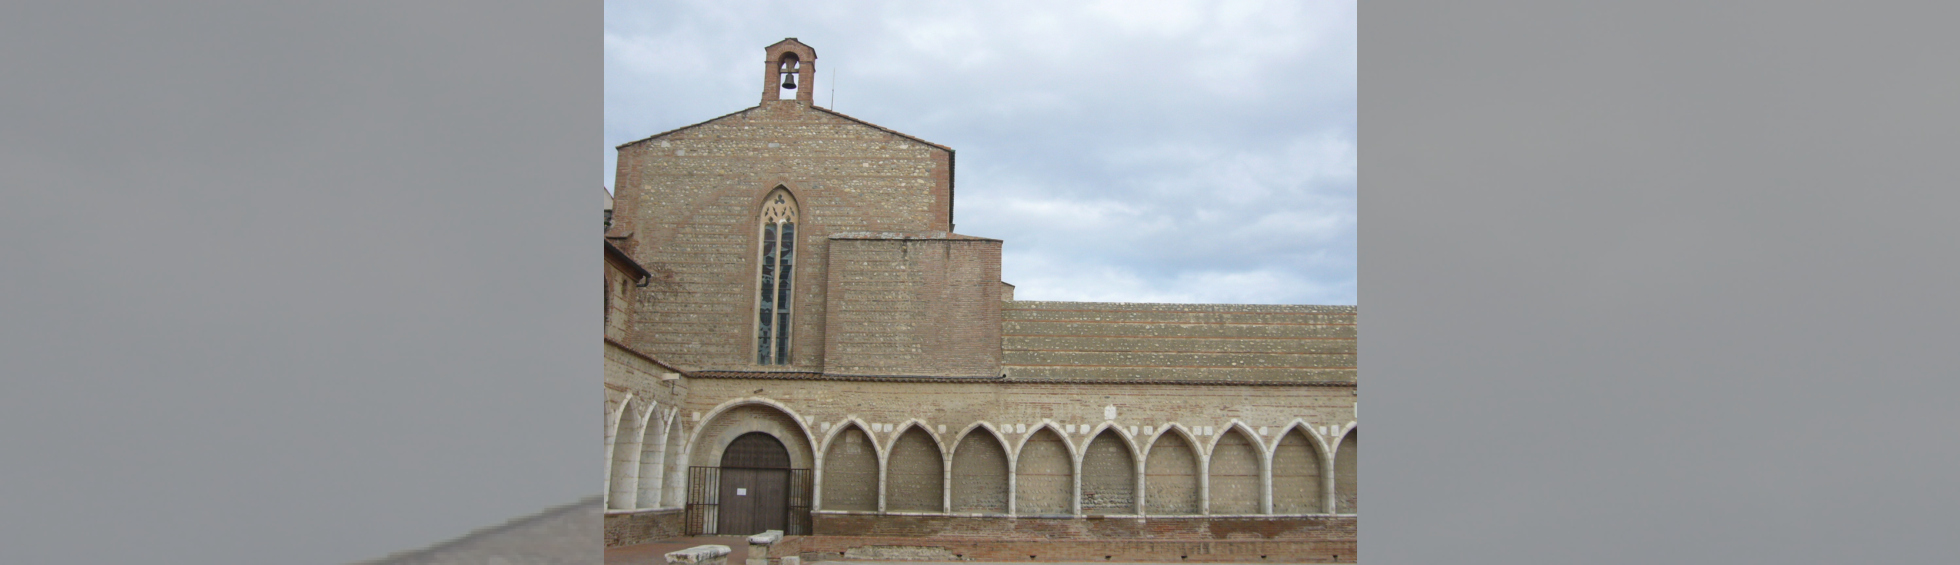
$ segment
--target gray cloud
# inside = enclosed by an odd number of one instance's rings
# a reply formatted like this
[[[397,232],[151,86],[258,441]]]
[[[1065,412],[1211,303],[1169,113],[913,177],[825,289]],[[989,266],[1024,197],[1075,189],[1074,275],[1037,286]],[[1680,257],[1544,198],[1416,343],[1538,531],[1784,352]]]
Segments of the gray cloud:
[[[796,37],[818,49],[817,104],[958,149],[957,231],[1007,240],[1002,275],[1023,299],[1355,304],[1357,184],[1356,13],[1353,3],[1301,5],[1291,3],[1105,2],[1058,8],[1033,2],[970,4],[725,4],[682,2],[657,7],[616,3],[606,7],[606,186],[613,180],[615,145],[754,105],[760,48],[784,37]]]

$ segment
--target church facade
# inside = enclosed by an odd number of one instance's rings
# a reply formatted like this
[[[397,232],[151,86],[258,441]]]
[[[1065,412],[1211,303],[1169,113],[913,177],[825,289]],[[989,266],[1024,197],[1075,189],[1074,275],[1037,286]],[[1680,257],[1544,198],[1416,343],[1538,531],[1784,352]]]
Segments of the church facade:
[[[606,537],[609,547],[690,534],[746,534],[780,529],[790,536],[773,555],[971,560],[1058,560],[1353,561],[1356,524],[1356,307],[1019,301],[1000,278],[1001,240],[953,233],[955,150],[813,105],[816,51],[793,38],[766,47],[758,106],[621,145],[606,235]]]

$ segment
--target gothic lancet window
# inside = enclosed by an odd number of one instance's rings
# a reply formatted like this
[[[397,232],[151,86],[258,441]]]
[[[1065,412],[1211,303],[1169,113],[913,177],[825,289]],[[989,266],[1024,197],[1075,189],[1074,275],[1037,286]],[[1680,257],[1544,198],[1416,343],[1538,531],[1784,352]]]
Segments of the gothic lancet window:
[[[785,189],[778,188],[766,197],[760,216],[760,268],[758,300],[758,322],[756,336],[757,363],[765,365],[787,365],[789,360],[790,320],[794,269],[795,235],[797,215],[795,201]]]

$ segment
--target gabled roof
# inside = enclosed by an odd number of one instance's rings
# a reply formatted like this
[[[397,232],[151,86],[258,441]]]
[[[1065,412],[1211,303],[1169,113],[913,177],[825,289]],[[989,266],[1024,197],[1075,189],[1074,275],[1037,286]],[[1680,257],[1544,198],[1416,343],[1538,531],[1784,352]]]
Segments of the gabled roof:
[[[847,115],[824,108],[812,105],[811,109],[881,131],[902,138],[952,153],[955,150],[947,146],[928,141]],[[654,140],[680,132],[759,109],[761,106],[753,106],[728,114],[663,132],[641,139],[618,145],[615,149],[623,149],[627,147]]]
[[[804,49],[808,50],[813,57],[816,55],[814,49],[806,44],[801,43],[797,38],[791,37],[765,47],[765,51],[772,50],[778,46],[786,44],[789,44],[801,47]]]

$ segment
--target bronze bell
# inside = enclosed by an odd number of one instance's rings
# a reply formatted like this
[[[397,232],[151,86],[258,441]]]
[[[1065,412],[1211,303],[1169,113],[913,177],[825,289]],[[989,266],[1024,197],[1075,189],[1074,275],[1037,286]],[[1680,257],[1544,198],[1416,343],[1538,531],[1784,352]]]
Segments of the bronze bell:
[[[784,72],[784,81],[780,86],[785,89],[793,89],[797,88],[794,79],[796,75],[794,72]]]

